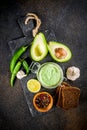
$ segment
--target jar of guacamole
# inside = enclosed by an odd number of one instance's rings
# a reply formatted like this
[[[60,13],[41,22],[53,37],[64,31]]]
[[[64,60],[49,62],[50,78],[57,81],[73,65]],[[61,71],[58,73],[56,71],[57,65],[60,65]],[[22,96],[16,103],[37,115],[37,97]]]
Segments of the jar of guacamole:
[[[45,62],[47,63],[43,63],[42,65],[39,65],[38,70],[36,72],[37,78],[41,84],[43,88],[44,87],[50,89],[55,88],[59,85],[60,85],[63,80],[63,73],[62,69],[57,63],[51,62]]]

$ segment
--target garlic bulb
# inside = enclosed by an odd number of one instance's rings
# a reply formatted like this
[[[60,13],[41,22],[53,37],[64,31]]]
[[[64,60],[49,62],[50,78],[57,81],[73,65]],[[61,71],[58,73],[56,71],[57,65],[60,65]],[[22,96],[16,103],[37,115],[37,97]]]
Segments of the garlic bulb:
[[[80,69],[74,66],[70,67],[69,67],[66,72],[67,79],[74,81],[75,80],[80,77]]]
[[[21,70],[19,71],[18,72],[16,76],[18,79],[22,79],[23,77],[28,76],[24,73],[25,72]]]

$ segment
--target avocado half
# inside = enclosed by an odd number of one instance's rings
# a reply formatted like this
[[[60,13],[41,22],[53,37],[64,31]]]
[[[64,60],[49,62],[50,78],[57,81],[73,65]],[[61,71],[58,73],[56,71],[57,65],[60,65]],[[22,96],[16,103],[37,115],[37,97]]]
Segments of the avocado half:
[[[65,62],[71,59],[72,55],[71,50],[64,44],[58,42],[50,41],[48,45],[48,49],[51,56],[55,61],[60,62]],[[56,47],[57,48],[61,48],[65,50],[67,54],[64,58],[60,58],[56,57],[55,52]]]
[[[31,58],[35,61],[41,61],[44,57],[45,59],[45,55],[46,56],[48,52],[47,43],[46,39],[43,33],[41,32],[37,34],[34,39],[31,46],[30,50]]]

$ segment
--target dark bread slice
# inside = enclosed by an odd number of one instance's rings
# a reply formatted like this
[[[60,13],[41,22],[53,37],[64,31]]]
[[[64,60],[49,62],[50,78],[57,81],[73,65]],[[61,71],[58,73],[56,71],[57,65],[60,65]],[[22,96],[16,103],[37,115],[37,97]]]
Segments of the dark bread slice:
[[[62,104],[62,98],[61,87],[59,87],[59,91],[57,101],[56,106],[59,107],[63,107],[61,106]]]
[[[54,96],[54,104],[55,106],[58,100],[60,87],[61,86],[57,87],[56,92]]]
[[[57,88],[55,97],[57,101],[56,106],[58,107],[62,107],[62,87],[70,87],[70,85],[68,83],[64,82],[61,84],[62,85]]]
[[[79,103],[80,91],[80,89],[76,87],[62,87],[62,93],[61,91],[62,97],[62,108],[67,109],[77,107]]]
[[[56,99],[56,102],[57,100],[56,105],[58,107],[62,107],[64,109],[68,109],[73,108],[78,106],[79,102],[80,93],[80,89],[76,87],[71,86],[71,85],[66,82],[64,82],[61,84],[62,85],[58,87],[56,91],[56,97],[55,95]]]

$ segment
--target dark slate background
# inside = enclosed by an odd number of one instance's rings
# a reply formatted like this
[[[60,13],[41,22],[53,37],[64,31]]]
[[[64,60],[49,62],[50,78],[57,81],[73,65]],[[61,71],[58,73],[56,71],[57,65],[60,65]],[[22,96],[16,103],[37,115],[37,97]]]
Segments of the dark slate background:
[[[18,130],[16,129],[25,130],[79,130],[86,130],[87,128],[87,60],[87,6],[87,1],[85,0],[45,0],[15,0],[11,0],[7,1],[3,0],[4,1],[0,1],[0,130]],[[41,29],[43,30],[47,29],[49,30],[53,30],[55,34],[58,41],[64,43],[70,47],[72,51],[73,55],[72,59],[67,63],[62,64],[66,67],[73,65],[79,67],[81,71],[81,75],[79,79],[74,82],[73,83],[73,84],[81,89],[80,103],[78,108],[72,109],[71,109],[67,111],[60,109],[59,108],[54,110],[54,111],[42,116],[34,117],[32,117],[29,111],[19,79],[18,81],[17,79],[14,88],[11,88],[9,83],[10,75],[9,68],[9,64],[11,57],[11,52],[8,45],[8,42],[14,39],[19,38],[24,36],[19,26],[17,21],[20,17],[25,15],[28,12],[33,12],[37,14],[41,18],[42,22]]]

